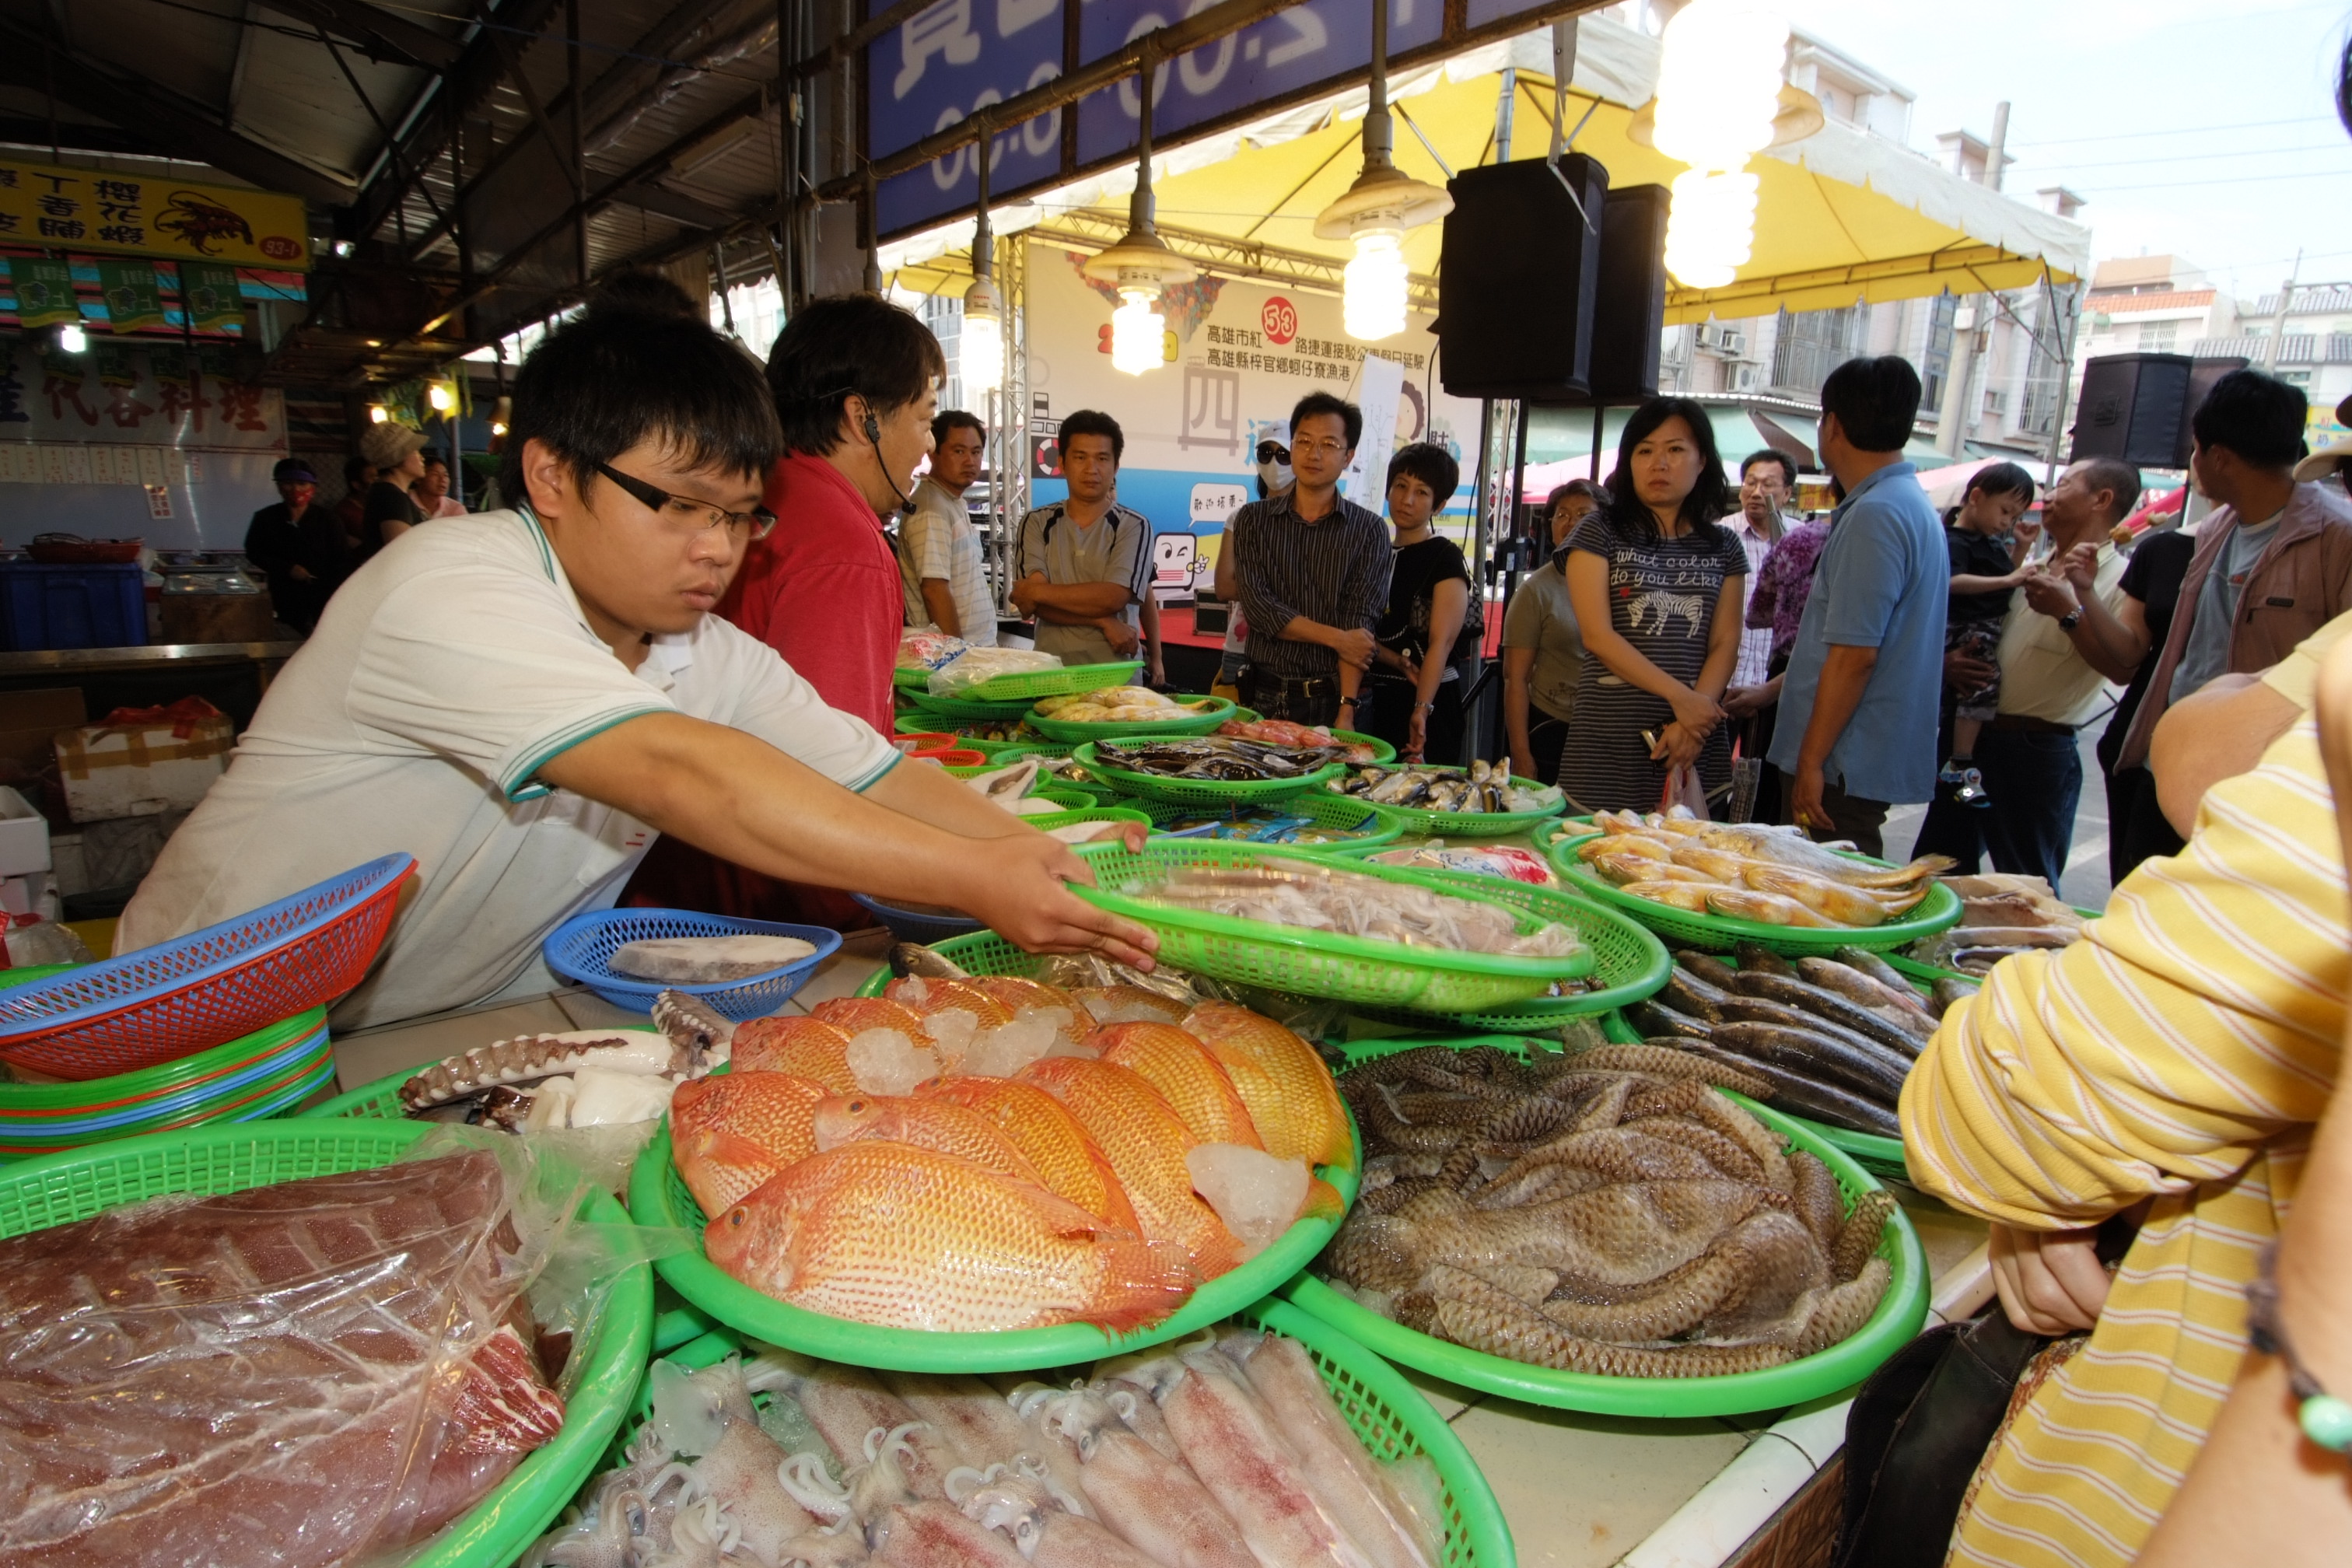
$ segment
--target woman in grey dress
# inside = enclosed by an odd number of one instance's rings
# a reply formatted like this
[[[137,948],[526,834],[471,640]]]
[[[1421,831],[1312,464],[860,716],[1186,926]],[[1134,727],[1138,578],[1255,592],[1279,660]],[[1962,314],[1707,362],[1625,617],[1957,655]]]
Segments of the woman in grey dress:
[[[1636,410],[1622,435],[1616,469],[1607,483],[1612,505],[1587,516],[1569,540],[1565,575],[1587,651],[1558,777],[1574,812],[1656,809],[1674,770],[1694,765],[1710,798],[1728,788],[1729,735],[1719,702],[1738,660],[1747,559],[1738,541],[1715,521],[1734,509],[1735,500],[1705,411],[1687,398],[1653,398]]]

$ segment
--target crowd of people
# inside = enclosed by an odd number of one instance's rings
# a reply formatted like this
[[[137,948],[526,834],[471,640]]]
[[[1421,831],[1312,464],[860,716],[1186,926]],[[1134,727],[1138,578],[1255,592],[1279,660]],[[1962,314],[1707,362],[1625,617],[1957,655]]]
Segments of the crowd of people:
[[[362,451],[344,464],[344,497],[332,507],[318,505],[319,476],[308,458],[289,458],[275,464],[271,479],[281,500],[252,515],[244,543],[246,558],[264,574],[277,619],[302,634],[312,630],[329,597],[364,563],[405,531],[425,521],[468,514],[446,458],[427,447],[424,434],[395,421],[373,425],[362,442]]]

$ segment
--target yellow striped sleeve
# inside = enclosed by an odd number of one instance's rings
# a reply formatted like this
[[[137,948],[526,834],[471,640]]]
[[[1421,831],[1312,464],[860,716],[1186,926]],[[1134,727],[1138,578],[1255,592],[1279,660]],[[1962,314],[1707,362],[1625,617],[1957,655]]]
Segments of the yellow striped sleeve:
[[[2028,1228],[2057,1228],[2093,1223],[2151,1194],[2179,1194],[2241,1171],[2277,1133],[2317,1120],[2334,1079],[2347,982],[2347,889],[2336,824],[2312,721],[2306,720],[2267,752],[2262,766],[2210,792],[2189,847],[2176,858],[2148,862],[2115,892],[2107,915],[2087,925],[2082,942],[2054,953],[2021,955],[1999,965],[1973,1003],[1952,1010],[1906,1084],[1901,1107],[1908,1162],[1918,1184],[1959,1208]]]

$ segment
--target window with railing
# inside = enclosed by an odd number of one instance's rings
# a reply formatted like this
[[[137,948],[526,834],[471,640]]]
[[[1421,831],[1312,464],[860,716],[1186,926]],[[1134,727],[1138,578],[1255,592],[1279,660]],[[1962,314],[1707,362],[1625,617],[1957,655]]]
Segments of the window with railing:
[[[1941,409],[1945,379],[1948,375],[1956,331],[1958,300],[1948,294],[1932,300],[1925,342],[1922,353],[1922,409]]]
[[[2065,387],[2066,363],[2058,351],[2075,337],[2079,298],[2071,292],[2055,295],[2056,313],[2054,321],[2040,299],[2032,301],[2027,316],[2032,345],[2018,403],[2017,427],[2020,433],[2045,438],[2054,433]]]
[[[1862,336],[1864,314],[1859,306],[1829,310],[1781,313],[1779,319],[1772,364],[1772,389],[1810,396],[1817,394],[1831,371],[1858,353]]]

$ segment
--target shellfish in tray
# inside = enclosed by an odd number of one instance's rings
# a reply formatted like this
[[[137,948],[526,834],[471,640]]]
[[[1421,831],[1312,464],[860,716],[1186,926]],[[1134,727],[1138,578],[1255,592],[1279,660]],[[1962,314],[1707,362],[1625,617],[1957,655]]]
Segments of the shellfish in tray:
[[[659,1033],[633,1029],[586,1029],[516,1037],[449,1056],[421,1069],[400,1087],[399,1099],[404,1113],[413,1118],[482,1123],[513,1132],[653,1122],[664,1113],[677,1085],[706,1075],[728,1060],[734,1026],[699,1002],[676,992],[664,992],[652,1011]]]

